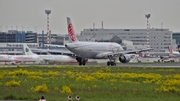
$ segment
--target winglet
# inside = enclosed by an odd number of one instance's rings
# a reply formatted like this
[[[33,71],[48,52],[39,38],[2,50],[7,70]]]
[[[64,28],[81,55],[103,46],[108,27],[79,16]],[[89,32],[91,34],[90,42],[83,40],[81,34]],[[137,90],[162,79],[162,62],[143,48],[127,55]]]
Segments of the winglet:
[[[73,27],[71,20],[68,16],[67,19],[68,29],[69,41],[72,42],[77,42],[78,41]]]

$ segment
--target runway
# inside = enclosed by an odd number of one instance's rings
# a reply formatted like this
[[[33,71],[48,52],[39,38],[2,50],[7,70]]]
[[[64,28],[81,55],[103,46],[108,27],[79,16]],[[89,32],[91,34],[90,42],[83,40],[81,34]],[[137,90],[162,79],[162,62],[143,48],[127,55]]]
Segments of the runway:
[[[175,67],[180,68],[180,63],[130,63],[126,64],[118,64],[118,66],[124,66],[137,67]]]
[[[176,63],[117,63],[117,65],[115,66],[108,66],[111,67],[157,67],[168,68],[173,67],[180,68],[180,63],[178,62],[179,63],[174,62]],[[0,65],[0,67],[22,67],[37,66],[46,67],[61,66],[79,66],[78,63],[69,64],[65,64],[66,63],[62,64],[53,64],[55,65],[51,64],[26,64],[10,65]],[[100,66],[107,67],[106,63],[89,63],[85,66]]]

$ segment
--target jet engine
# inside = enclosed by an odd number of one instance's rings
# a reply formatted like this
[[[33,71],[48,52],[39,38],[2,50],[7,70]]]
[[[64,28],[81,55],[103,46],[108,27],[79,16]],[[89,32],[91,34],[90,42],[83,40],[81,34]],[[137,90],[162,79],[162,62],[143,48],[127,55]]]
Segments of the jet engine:
[[[131,55],[127,54],[126,54],[124,55],[123,55],[119,57],[119,61],[123,63],[128,63],[130,61]]]

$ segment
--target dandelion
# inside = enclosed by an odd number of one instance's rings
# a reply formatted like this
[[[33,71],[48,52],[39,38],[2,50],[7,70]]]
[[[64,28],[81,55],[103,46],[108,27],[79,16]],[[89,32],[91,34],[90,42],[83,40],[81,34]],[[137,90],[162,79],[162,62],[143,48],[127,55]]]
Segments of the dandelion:
[[[49,91],[47,85],[45,84],[41,84],[43,85],[39,85],[35,87],[31,88],[34,92],[40,92],[45,93]]]
[[[20,86],[20,81],[16,82],[18,81],[10,80],[12,81],[6,82],[5,86],[10,87],[16,87]]]
[[[72,92],[70,88],[71,87],[69,87],[65,85],[65,87],[64,85],[60,91],[60,93],[65,94],[72,94]]]

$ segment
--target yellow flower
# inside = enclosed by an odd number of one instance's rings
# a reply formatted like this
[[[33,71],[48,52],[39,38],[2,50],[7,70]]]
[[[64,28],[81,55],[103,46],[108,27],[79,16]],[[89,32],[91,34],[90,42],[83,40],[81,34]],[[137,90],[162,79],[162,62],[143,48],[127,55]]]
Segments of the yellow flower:
[[[60,93],[65,94],[72,94],[72,92],[70,88],[71,87],[69,87],[65,85],[65,87],[64,85],[60,91]]]

